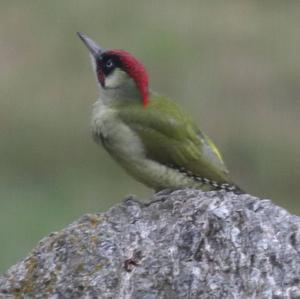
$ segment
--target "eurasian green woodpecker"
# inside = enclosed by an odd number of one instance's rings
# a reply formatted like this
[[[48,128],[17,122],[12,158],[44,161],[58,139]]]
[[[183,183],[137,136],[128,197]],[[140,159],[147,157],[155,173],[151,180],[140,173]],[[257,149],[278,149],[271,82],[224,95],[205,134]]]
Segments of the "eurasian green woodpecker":
[[[126,51],[118,49],[112,50],[105,50],[83,33],[77,33],[89,50],[100,91],[100,96],[93,107],[91,127],[94,139],[97,143],[101,143],[113,158],[132,176],[149,187],[157,191],[164,189],[175,189],[189,187],[204,190],[214,190],[223,189],[235,192],[242,192],[231,180],[227,169],[219,151],[212,141],[202,132],[189,116],[185,113],[173,101],[150,90],[148,86],[148,74],[143,64],[131,54]]]

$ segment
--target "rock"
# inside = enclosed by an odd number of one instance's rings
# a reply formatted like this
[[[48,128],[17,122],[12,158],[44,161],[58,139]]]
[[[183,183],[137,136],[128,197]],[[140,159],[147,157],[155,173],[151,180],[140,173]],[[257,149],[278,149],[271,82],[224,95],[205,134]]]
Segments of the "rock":
[[[40,242],[27,258],[10,268],[4,276],[0,277],[0,298],[145,298],[149,299],[160,298],[300,298],[300,218],[292,215],[268,200],[262,200],[246,194],[240,195],[223,192],[204,192],[187,189],[166,194],[160,193],[155,195],[147,205],[130,198],[111,208],[108,212],[85,215],[61,231],[49,235]]]

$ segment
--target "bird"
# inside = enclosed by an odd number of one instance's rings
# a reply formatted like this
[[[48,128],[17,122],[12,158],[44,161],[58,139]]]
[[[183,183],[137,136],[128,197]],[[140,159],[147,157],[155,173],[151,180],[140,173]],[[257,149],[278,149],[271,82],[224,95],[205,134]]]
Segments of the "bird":
[[[140,182],[158,192],[164,190],[170,190],[186,188],[192,188],[204,191],[222,190],[231,191],[238,194],[244,192],[232,180],[219,150],[209,137],[200,130],[198,126],[188,114],[172,100],[153,91],[149,86],[149,76],[143,63],[128,51],[120,49],[112,49],[106,50],[85,34],[77,32],[79,37],[88,49],[92,61],[92,65],[100,91],[99,97],[92,107],[91,128],[94,141],[101,144],[112,157],[116,161],[124,168],[126,172]]]

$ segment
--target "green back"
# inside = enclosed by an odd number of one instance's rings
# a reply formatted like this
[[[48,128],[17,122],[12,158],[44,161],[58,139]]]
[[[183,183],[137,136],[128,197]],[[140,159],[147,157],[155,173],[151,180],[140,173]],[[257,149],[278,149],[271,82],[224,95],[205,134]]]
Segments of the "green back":
[[[156,95],[152,95],[149,104],[145,107],[138,103],[127,104],[120,109],[119,116],[142,140],[145,147],[146,155],[150,158],[166,165],[171,165],[177,168],[183,168],[198,177],[205,178],[219,182],[230,182],[228,171],[217,148],[209,138],[201,132],[192,120],[172,101],[164,97]]]

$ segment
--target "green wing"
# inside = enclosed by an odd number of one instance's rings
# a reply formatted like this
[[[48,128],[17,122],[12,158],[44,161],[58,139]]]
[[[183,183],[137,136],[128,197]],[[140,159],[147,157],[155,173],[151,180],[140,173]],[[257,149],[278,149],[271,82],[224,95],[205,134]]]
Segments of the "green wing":
[[[160,162],[160,163],[184,170],[198,177],[205,178],[219,182],[230,182],[228,171],[217,148],[209,138],[200,131],[200,130],[186,114],[173,102],[165,98],[158,96],[153,96],[150,100],[148,106],[144,108],[139,104],[128,105],[119,110],[119,117],[141,138],[144,145],[147,157]]]

